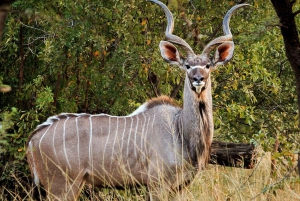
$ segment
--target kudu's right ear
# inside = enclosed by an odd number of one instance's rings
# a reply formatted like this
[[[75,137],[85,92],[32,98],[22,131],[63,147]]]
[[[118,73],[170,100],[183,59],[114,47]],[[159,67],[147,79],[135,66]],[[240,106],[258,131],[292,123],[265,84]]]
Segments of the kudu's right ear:
[[[161,41],[159,45],[160,51],[161,51],[161,55],[165,61],[171,64],[174,64],[180,67],[182,66],[183,61],[180,55],[180,53],[177,49],[172,43],[165,41]]]

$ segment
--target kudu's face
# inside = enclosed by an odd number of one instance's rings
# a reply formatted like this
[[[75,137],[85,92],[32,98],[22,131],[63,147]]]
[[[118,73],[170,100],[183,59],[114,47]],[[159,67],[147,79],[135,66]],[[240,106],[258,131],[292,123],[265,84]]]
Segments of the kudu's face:
[[[195,92],[199,94],[205,89],[212,69],[212,63],[210,59],[201,55],[196,55],[192,57],[188,57],[184,62],[182,67],[181,68],[185,69],[186,72],[189,80],[191,89]]]
[[[165,61],[171,64],[174,64],[178,66],[186,72],[188,81],[189,81],[191,90],[200,95],[207,87],[208,83],[210,80],[210,73],[215,70],[217,66],[226,63],[231,57],[233,49],[233,43],[228,43],[227,48],[223,48],[224,45],[222,45],[222,52],[220,53],[218,48],[216,48],[216,52],[214,57],[210,58],[205,54],[195,55],[197,54],[191,54],[187,56],[187,58],[182,57],[179,51],[174,45],[167,41],[161,41],[160,46],[161,54]],[[224,54],[227,57],[223,57]]]

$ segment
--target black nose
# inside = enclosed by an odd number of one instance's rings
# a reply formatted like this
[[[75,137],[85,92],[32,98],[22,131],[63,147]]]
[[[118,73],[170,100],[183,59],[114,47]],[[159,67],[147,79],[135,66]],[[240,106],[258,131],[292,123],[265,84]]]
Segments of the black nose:
[[[204,77],[202,76],[194,75],[193,78],[194,81],[198,83],[199,83],[204,80]]]

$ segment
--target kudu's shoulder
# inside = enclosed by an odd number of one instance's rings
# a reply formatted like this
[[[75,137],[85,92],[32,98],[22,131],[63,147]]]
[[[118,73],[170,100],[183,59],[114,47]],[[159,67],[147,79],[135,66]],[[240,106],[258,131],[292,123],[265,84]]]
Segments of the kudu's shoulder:
[[[156,107],[165,106],[170,106],[174,108],[180,109],[181,108],[175,101],[175,100],[167,96],[163,96],[165,95],[161,96],[158,97],[154,98],[153,98],[149,100],[143,104],[131,114],[128,116],[133,116],[141,113]]]
[[[161,96],[159,97],[150,99],[150,100],[146,102],[147,104],[147,109],[151,109],[151,108],[162,105],[170,105],[174,107],[178,107],[179,109],[179,105],[175,102],[175,100],[167,96]]]

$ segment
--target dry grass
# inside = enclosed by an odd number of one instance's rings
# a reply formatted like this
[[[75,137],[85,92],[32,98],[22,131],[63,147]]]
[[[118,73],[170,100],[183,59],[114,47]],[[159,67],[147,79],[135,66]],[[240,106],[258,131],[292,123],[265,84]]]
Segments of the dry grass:
[[[210,166],[208,170],[199,173],[193,182],[186,191],[185,200],[217,201],[220,200],[224,201],[233,200],[233,201],[240,200],[266,200],[283,201],[300,200],[300,180],[296,175],[295,168],[289,171],[282,166],[271,175],[271,164],[270,153],[261,155],[263,156],[258,160],[258,164],[254,169],[250,170],[217,166]]]
[[[274,201],[285,201],[300,200],[300,180],[295,171],[295,168],[287,168],[287,166],[279,165],[274,174],[271,174],[271,161],[269,153],[264,153],[255,168],[251,170],[236,168],[223,167],[223,166],[210,165],[207,170],[198,173],[190,185],[183,190],[181,194],[176,196],[175,200],[202,201],[234,201],[238,200],[242,201],[246,200],[265,201],[263,200]],[[146,196],[146,188],[128,189],[121,190],[113,189],[104,189],[93,191],[86,187],[79,199],[83,201],[90,200],[127,200],[145,200]],[[19,185],[20,192],[8,190],[4,187],[0,187],[0,200],[31,200],[30,196],[32,189],[22,186],[22,182],[18,182],[16,177],[16,185]]]
[[[271,157],[270,153],[264,153],[261,158],[258,159],[258,163],[255,168],[250,170],[212,165],[208,166],[208,170],[200,172],[189,186],[183,190],[181,195],[177,195],[175,200],[196,201],[235,201],[239,200],[242,201],[246,200],[265,201],[265,200],[272,201],[287,201],[300,200],[300,180],[296,174],[295,168],[288,168],[280,164],[274,174],[271,174]],[[100,194],[107,200],[144,200],[145,189],[139,192],[142,196],[137,193],[135,196],[129,190],[119,191],[114,190],[112,191],[107,189],[104,191],[94,192],[95,198]]]

